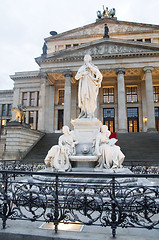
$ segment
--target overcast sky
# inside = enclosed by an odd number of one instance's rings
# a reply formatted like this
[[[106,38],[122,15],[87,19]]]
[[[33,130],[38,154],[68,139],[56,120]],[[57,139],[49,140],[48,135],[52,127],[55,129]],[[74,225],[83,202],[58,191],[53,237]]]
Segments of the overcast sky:
[[[40,56],[42,52],[42,47],[44,42],[44,38],[50,36],[49,32],[54,30],[59,33],[79,27],[96,21],[96,12],[103,9],[103,5],[109,9],[114,7],[116,10],[116,15],[118,20],[147,23],[155,24],[159,25],[159,0],[106,0],[108,1],[100,0],[0,0],[0,89],[13,89],[13,81],[8,77],[16,72],[38,70],[38,65],[35,63],[34,58]]]

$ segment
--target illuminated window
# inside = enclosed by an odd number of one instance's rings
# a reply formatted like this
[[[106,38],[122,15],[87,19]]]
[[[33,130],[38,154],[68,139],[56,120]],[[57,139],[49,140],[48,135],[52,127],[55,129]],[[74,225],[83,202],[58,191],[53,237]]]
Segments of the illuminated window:
[[[59,89],[58,92],[58,104],[60,105],[64,105],[64,89]]]
[[[22,97],[22,105],[27,106],[27,92],[23,92]]]
[[[153,89],[154,102],[158,102],[159,100],[159,86],[154,86]]]
[[[127,103],[131,103],[136,102],[138,101],[137,92],[137,87],[126,87],[126,93]]]
[[[34,113],[35,112],[31,111],[29,113],[29,122],[31,129],[33,129],[33,125],[34,117]]]
[[[1,124],[1,134],[4,135],[5,134],[4,127],[5,125],[6,127],[6,120],[2,119]]]
[[[106,103],[114,103],[114,88],[112,87],[108,88],[103,88],[103,102]]]

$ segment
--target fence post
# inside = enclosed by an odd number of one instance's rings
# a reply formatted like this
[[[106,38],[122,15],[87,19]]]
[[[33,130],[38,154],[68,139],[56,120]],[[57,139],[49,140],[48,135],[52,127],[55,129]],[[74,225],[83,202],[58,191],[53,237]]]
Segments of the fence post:
[[[116,199],[115,192],[115,179],[116,178],[112,177],[112,203],[111,201],[112,208],[112,212],[111,217],[112,223],[111,225],[113,238],[115,238],[116,234],[116,222],[115,224],[116,220],[116,209],[115,211],[116,206],[115,197]]]
[[[8,178],[7,173],[3,173],[2,177],[3,181],[2,180],[3,195],[3,203],[2,218],[2,225],[4,230],[6,226],[7,214],[7,205],[8,201],[7,196],[8,184],[8,180],[7,180]]]
[[[59,215],[58,208],[58,176],[56,173],[55,184],[55,206],[54,221],[55,229],[55,233],[57,233],[58,229],[58,219]]]

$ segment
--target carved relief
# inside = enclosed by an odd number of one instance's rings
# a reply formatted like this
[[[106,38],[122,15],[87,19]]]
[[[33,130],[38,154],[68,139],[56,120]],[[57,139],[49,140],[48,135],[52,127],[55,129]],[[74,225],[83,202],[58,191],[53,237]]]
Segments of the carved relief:
[[[87,48],[84,49],[80,49],[80,51],[77,51],[73,53],[71,53],[70,57],[74,57],[76,56],[81,57],[87,54],[94,56],[98,55],[98,56],[102,55],[114,54],[131,53],[147,52],[150,51],[149,49],[139,48],[131,46],[125,46],[118,44],[106,42],[103,43],[99,45],[91,46]]]
[[[111,33],[120,33],[140,31],[146,30],[150,30],[154,29],[150,27],[130,25],[126,24],[121,24],[107,23],[109,28],[109,32],[111,36]],[[96,25],[88,26],[88,28],[82,28],[77,30],[79,31],[75,31],[73,32],[68,34],[67,36],[77,36],[90,35],[88,36],[95,35],[103,35],[104,33],[104,24],[103,21],[100,25],[94,26]]]

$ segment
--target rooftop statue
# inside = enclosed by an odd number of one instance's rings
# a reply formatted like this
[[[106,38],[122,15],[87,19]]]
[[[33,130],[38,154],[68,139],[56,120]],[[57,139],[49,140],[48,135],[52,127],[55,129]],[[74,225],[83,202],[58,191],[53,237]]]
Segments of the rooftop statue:
[[[24,105],[20,104],[16,106],[18,107],[16,108],[17,107],[11,108],[13,109],[11,110],[16,112],[15,121],[18,121],[20,123],[24,123],[25,119],[24,111],[22,110],[26,109],[26,108]]]
[[[103,4],[103,10],[102,14],[100,10],[97,11],[97,15],[98,19],[109,18],[114,18],[114,17],[116,13],[116,12],[115,8],[113,8],[109,10],[108,11],[108,7],[107,6],[105,10],[104,6]]]
[[[92,62],[91,63],[92,59],[90,55],[85,55],[84,60],[84,65],[80,67],[75,77],[76,80],[79,80],[78,95],[78,105],[81,110],[81,112],[78,118],[92,118],[94,117],[94,113],[97,107],[97,97],[99,90],[99,89],[101,86],[102,79],[103,77],[98,68]]]
[[[42,48],[42,55],[46,55],[47,53],[47,45],[45,41]]]

